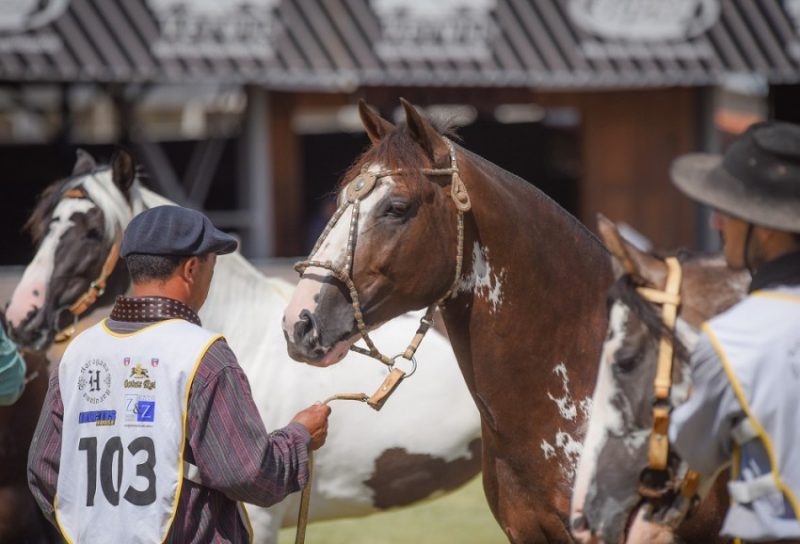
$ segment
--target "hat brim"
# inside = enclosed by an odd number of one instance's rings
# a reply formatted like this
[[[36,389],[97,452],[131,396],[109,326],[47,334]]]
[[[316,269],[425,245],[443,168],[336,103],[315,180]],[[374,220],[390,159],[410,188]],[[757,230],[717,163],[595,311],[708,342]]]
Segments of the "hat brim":
[[[773,197],[752,191],[749,186],[722,168],[722,159],[720,155],[704,153],[693,153],[679,157],[673,161],[670,173],[675,185],[690,198],[733,216],[758,225],[791,232],[800,232],[800,212],[796,201]]]

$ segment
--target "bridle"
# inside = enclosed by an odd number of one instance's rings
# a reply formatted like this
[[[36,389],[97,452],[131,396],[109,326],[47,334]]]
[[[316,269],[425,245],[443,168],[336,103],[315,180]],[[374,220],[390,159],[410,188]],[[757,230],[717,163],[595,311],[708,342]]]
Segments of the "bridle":
[[[122,236],[119,226],[115,234],[115,238],[97,278],[91,282],[87,289],[67,310],[74,318],[73,323],[57,333],[54,338],[54,343],[61,343],[70,339],[76,332],[76,325],[81,316],[104,294],[108,279],[113,272],[119,259],[119,255]],[[81,199],[88,199],[89,197],[85,190],[81,188],[71,188],[63,194],[62,198]]]
[[[379,180],[408,173],[405,169],[383,170],[371,173],[365,165],[357,177],[350,182],[345,189],[345,199],[333,215],[318,239],[307,260],[299,262],[293,268],[302,275],[308,267],[316,267],[328,270],[348,288],[358,329],[368,349],[351,345],[350,350],[374,358],[387,366],[391,372],[378,391],[371,397],[362,399],[377,411],[404,378],[409,377],[416,371],[417,364],[414,355],[425,335],[433,323],[433,315],[437,306],[444,305],[445,300],[456,290],[462,270],[464,237],[463,214],[471,209],[471,201],[460,175],[454,147],[450,140],[445,140],[449,148],[450,168],[422,168],[418,171],[427,176],[451,176],[451,197],[457,209],[457,247],[454,279],[445,294],[427,308],[416,333],[404,353],[391,357],[384,355],[375,345],[370,336],[364,320],[359,296],[352,276],[353,259],[356,249],[360,202],[371,193]],[[352,209],[351,213],[345,261],[342,267],[337,267],[330,261],[311,260],[348,208]],[[407,373],[395,365],[401,359],[411,362],[411,369]]]
[[[696,495],[699,482],[699,474],[688,468],[683,475],[673,475],[669,473],[668,462],[670,447],[668,437],[670,413],[673,408],[670,395],[674,357],[673,339],[675,335],[678,309],[681,303],[680,291],[682,279],[682,266],[676,257],[669,257],[665,260],[668,272],[664,290],[643,286],[637,287],[637,292],[644,300],[661,306],[661,319],[665,329],[659,341],[657,368],[654,384],[654,398],[652,412],[653,423],[649,439],[647,471],[664,475],[665,487],[655,488],[644,481],[640,481],[639,494],[646,500],[662,499],[667,494],[677,492],[685,501],[687,510]]]

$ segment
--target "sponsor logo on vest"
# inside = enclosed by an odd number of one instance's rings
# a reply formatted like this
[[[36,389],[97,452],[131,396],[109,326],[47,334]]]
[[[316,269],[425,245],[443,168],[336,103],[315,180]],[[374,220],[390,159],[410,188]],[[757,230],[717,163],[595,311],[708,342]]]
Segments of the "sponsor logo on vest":
[[[151,361],[151,366],[154,368],[158,367],[159,363],[159,359],[157,358],[152,358]]]
[[[116,420],[116,410],[101,410],[97,411],[88,411],[79,413],[79,424],[94,423],[98,426],[111,426],[115,424]]]
[[[78,381],[78,388],[85,400],[91,404],[98,404],[104,401],[109,397],[111,390],[111,374],[107,364],[103,361],[99,359],[92,359],[83,364]]]
[[[125,367],[129,367],[131,363],[131,358],[129,357],[125,357],[123,360],[123,364]]]
[[[156,381],[149,378],[148,370],[139,363],[136,363],[132,369],[129,378],[125,380],[123,384],[125,388],[132,388],[152,390],[156,387]]]
[[[130,394],[125,394],[125,416],[126,426],[140,426],[135,423],[154,423],[155,407],[155,397],[146,395]]]

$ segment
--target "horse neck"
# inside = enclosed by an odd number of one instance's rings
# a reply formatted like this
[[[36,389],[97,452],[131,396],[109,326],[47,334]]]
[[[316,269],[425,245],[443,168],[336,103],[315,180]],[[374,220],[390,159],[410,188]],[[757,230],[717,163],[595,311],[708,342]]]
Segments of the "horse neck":
[[[542,388],[559,393],[563,382],[562,365],[572,384],[584,396],[589,396],[606,327],[606,291],[612,280],[609,258],[602,244],[574,218],[536,188],[471,153],[466,153],[460,170],[472,202],[472,210],[465,215],[464,268],[456,297],[447,301],[443,312],[446,324],[467,383],[486,408],[496,399],[501,404],[510,399],[521,399]]]

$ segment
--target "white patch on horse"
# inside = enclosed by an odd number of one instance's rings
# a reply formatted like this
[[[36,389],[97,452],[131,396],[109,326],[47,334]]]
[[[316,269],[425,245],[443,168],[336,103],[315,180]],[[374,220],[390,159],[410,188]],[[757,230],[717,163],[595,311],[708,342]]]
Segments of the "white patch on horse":
[[[96,205],[88,199],[64,199],[57,204],[54,210],[46,233],[33,260],[26,269],[12,296],[6,315],[10,323],[15,326],[20,324],[30,312],[42,307],[46,299],[48,285],[54,268],[56,251],[62,236],[74,225],[72,218],[74,214],[85,214]]]
[[[556,453],[555,447],[545,440],[543,439],[540,446],[543,452],[545,460],[548,460],[554,457]]]
[[[135,182],[129,190],[132,205],[113,181],[113,173],[110,169],[101,170],[76,179],[68,184],[65,189],[81,187],[86,192],[90,200],[103,212],[106,241],[111,241],[115,238],[117,231],[122,232],[133,217],[145,209],[140,192],[140,186]]]
[[[567,373],[567,369],[563,361],[553,369],[554,373],[561,377],[564,396],[560,397],[555,397],[548,390],[547,397],[555,403],[562,418],[568,421],[575,421],[577,417],[578,413],[577,407],[572,398],[569,386],[569,379]]]
[[[503,282],[506,276],[506,270],[501,268],[497,275],[493,270],[490,263],[488,247],[482,247],[476,240],[473,245],[472,260],[472,269],[469,275],[460,279],[455,292],[472,292],[477,296],[486,300],[490,303],[491,312],[495,313],[503,301]]]
[[[556,448],[560,449],[567,460],[559,463],[563,474],[566,479],[571,482],[575,477],[580,459],[582,450],[582,443],[574,439],[572,435],[559,429],[556,435]]]

